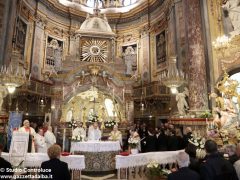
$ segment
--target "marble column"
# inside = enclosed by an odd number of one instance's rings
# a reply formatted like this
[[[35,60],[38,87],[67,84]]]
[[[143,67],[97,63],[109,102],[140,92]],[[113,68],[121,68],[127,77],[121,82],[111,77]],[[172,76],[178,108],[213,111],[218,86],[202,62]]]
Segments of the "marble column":
[[[200,0],[184,0],[184,7],[186,22],[186,34],[188,46],[187,51],[187,61],[189,65],[188,73],[189,81],[189,91],[190,93],[189,98],[189,102],[190,110],[196,111],[207,110],[208,108],[208,103],[207,82],[206,69],[204,51],[203,31],[200,8]]]

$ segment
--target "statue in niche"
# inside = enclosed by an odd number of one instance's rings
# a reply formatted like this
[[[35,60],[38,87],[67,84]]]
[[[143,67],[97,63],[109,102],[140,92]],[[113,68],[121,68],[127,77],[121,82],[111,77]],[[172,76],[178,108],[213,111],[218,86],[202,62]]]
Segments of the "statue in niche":
[[[62,60],[63,56],[63,42],[52,38],[48,37],[48,41],[46,53],[46,64],[51,67],[54,67],[55,70],[58,71],[61,69]]]
[[[240,0],[229,0],[222,6],[223,10],[223,13],[224,17],[223,21],[224,25],[225,33],[232,35],[232,36],[240,34]]]
[[[130,76],[134,74],[134,73],[137,69],[137,54],[136,50],[137,46],[135,43],[135,45],[127,46],[128,47],[123,47],[123,53],[122,55],[125,62],[126,67],[127,67],[126,71],[126,75],[129,75]]]
[[[158,35],[156,37],[156,61],[157,67],[162,63],[166,61],[166,44],[165,35],[165,31],[162,32]]]
[[[66,118],[66,122],[71,122],[71,121],[73,117],[73,108],[70,108],[67,113]]]

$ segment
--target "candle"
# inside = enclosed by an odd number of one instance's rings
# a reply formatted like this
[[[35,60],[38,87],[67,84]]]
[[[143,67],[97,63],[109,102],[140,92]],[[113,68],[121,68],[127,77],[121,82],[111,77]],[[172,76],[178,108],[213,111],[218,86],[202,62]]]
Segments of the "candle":
[[[63,147],[62,145],[63,149],[62,147],[63,151],[65,151],[65,142],[66,136],[65,138],[66,134],[66,129],[64,127],[63,134]]]
[[[123,102],[125,102],[125,88],[123,88],[123,96],[122,94],[123,98]]]

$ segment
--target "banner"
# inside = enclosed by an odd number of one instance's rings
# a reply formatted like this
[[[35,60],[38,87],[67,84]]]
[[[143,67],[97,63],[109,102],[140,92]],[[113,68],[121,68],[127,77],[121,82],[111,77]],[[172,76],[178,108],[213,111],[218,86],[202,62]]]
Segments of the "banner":
[[[8,129],[8,138],[7,149],[9,150],[11,142],[12,137],[12,133],[14,129],[19,128],[21,126],[22,122],[23,113],[21,112],[10,112],[9,116]]]
[[[24,166],[23,162],[24,162],[26,154],[28,149],[29,135],[28,133],[15,131],[12,133],[12,137],[10,149],[9,153],[10,157],[10,163],[15,167],[20,166]]]

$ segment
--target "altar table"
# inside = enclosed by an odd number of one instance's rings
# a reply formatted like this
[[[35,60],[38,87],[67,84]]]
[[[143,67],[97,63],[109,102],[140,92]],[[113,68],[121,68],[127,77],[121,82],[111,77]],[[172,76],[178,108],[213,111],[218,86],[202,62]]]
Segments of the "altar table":
[[[75,153],[76,154],[80,154],[85,156],[85,161],[86,167],[83,171],[108,171],[115,170],[115,156],[120,153],[118,152],[122,149],[121,148],[119,141],[89,141],[85,142],[72,142],[71,145],[71,152]]]
[[[128,169],[134,167],[138,167],[145,166],[151,162],[154,161],[164,166],[167,165],[171,166],[172,164],[176,163],[176,160],[177,154],[184,150],[179,150],[181,151],[172,151],[156,152],[142,153],[131,155],[133,154],[127,155],[129,156],[116,155],[116,168],[118,171],[118,179],[120,179],[120,170],[123,169]],[[125,170],[126,174],[126,179],[128,170]]]

